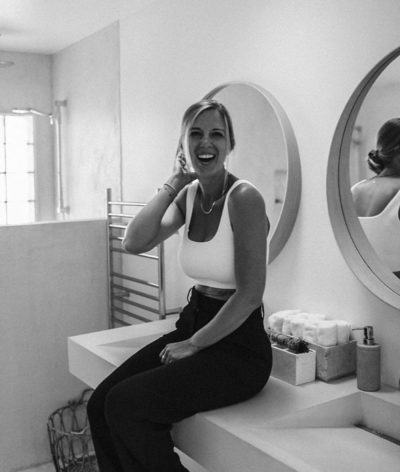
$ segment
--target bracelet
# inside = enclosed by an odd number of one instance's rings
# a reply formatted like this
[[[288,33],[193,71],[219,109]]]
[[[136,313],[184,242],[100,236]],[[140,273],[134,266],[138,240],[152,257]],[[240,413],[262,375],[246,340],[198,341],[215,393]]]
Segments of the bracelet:
[[[177,197],[178,193],[176,189],[172,185],[168,183],[164,183],[164,186],[166,186],[170,188],[175,192],[175,193]],[[172,196],[170,193],[169,196]]]

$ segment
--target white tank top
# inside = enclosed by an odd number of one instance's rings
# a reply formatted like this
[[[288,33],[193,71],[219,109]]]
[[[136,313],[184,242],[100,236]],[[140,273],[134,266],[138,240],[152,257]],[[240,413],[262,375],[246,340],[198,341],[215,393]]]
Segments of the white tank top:
[[[382,212],[375,216],[371,217],[359,217],[360,223],[368,239],[378,256],[389,269],[394,272],[400,270],[400,222],[399,218],[400,196],[399,190]]]
[[[243,183],[250,183],[244,180],[237,180],[229,190],[225,199],[221,218],[217,232],[210,241],[202,242],[191,241],[188,234],[193,210],[194,201],[198,187],[198,181],[194,181],[187,190],[186,211],[186,216],[184,230],[178,254],[178,262],[184,273],[189,277],[197,281],[198,284],[216,288],[229,289],[236,289],[234,258],[234,244],[233,233],[229,216],[228,201],[231,192],[239,185]]]

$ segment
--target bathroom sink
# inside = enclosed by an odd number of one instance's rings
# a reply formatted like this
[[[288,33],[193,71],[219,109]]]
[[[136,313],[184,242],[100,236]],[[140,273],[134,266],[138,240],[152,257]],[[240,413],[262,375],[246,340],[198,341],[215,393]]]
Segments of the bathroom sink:
[[[258,448],[267,448],[269,452],[288,466],[287,470],[306,471],[341,472],[349,470],[376,471],[384,466],[385,470],[400,471],[400,413],[399,392],[395,392],[386,401],[378,395],[360,392],[359,392],[278,418],[261,427],[253,428],[250,432],[257,437]]]
[[[159,338],[162,334],[158,333],[154,334],[110,342],[96,345],[104,352],[105,357],[116,365],[119,365],[130,357],[136,352],[143,347],[155,340]]]
[[[109,348],[130,349],[130,350],[134,349],[136,350],[141,348],[160,337],[160,334],[153,334],[144,336],[115,341],[101,344],[98,344],[98,346]]]

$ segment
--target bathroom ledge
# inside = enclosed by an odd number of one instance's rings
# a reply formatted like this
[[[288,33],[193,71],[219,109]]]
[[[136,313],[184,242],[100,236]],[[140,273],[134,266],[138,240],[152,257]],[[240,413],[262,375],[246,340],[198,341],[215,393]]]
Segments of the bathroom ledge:
[[[262,470],[310,472],[321,470],[328,472],[339,470],[334,467],[338,460],[332,457],[332,467],[326,464],[322,470],[311,463],[316,449],[315,438],[310,438],[313,442],[302,444],[298,453],[294,443],[282,443],[280,435],[297,434],[296,439],[303,434],[305,439],[308,433],[322,434],[325,429],[315,430],[322,426],[312,426],[301,429],[297,426],[285,426],[285,418],[295,417],[308,409],[311,413],[314,407],[321,407],[359,393],[354,376],[350,376],[327,383],[319,380],[295,386],[271,377],[265,388],[255,397],[245,402],[229,407],[198,414],[176,425],[173,430],[174,440],[179,450],[209,470],[258,472]],[[165,320],[70,337],[68,341],[69,371],[93,389],[109,374],[135,351],[155,338],[173,329],[177,317],[172,317]],[[379,392],[364,394],[372,398],[382,399],[400,412],[400,392],[383,385]],[[400,447],[388,444],[387,459],[390,463],[392,451],[389,447]],[[329,432],[343,435],[341,430],[331,426]],[[374,470],[370,460],[363,472]],[[377,439],[371,435],[362,431],[366,436],[367,441]],[[332,417],[336,415],[336,409],[332,408]],[[325,455],[330,455],[329,448]]]

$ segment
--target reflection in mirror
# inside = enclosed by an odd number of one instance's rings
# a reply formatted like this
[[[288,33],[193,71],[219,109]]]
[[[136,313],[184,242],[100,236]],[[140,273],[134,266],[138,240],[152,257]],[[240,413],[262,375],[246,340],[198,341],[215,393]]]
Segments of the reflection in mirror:
[[[332,143],[328,166],[327,185],[328,205],[333,229],[339,245],[348,264],[363,283],[380,298],[392,306],[400,308],[400,282],[397,277],[400,266],[400,120],[391,120],[400,118],[400,111],[397,105],[400,98],[400,59],[395,60],[400,54],[400,47],[379,62],[363,80],[350,99],[339,121]]]
[[[300,198],[301,184],[301,171],[297,146],[293,131],[283,110],[273,97],[263,89],[253,84],[241,82],[231,82],[218,87],[209,93],[205,98],[214,98],[224,104],[228,110],[234,122],[236,147],[227,164],[227,169],[239,178],[247,180],[257,187],[264,198],[266,205],[266,210],[271,226],[270,234],[271,236],[269,262],[275,259],[289,237],[296,218]]]
[[[386,121],[378,130],[375,148],[369,152],[364,166],[372,174],[352,185],[351,189],[356,212],[360,223],[370,243],[381,260],[396,276],[400,278],[400,118],[393,118]],[[362,120],[358,119],[355,127],[358,137],[357,141],[352,140],[352,150],[356,149],[363,144]],[[356,162],[360,156],[357,152],[354,157],[350,154],[350,165]]]

